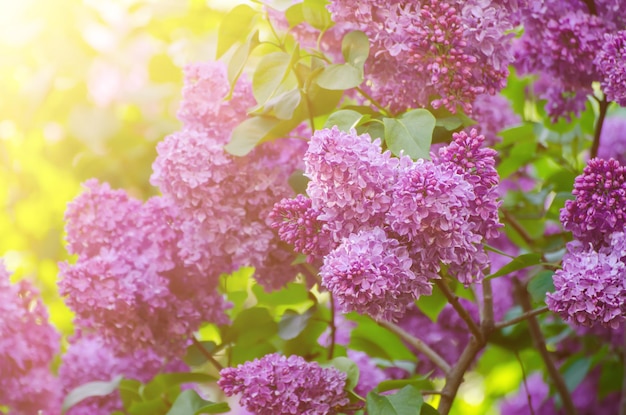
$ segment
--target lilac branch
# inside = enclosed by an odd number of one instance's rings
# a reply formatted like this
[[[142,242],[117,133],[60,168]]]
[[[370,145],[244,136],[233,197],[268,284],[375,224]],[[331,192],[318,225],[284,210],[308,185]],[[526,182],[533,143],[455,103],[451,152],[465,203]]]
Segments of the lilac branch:
[[[482,339],[483,335],[480,329],[476,323],[472,318],[464,307],[460,304],[459,299],[450,289],[445,281],[438,279],[440,280],[435,280],[435,284],[438,286],[445,296],[450,304],[451,304],[458,314],[465,322],[472,333],[477,339]]]
[[[553,382],[556,389],[561,397],[566,415],[576,415],[576,410],[571,395],[567,387],[561,374],[555,364],[546,347],[546,343],[535,315],[533,315],[527,318],[530,333],[535,347],[541,355],[549,375]],[[532,310],[529,294],[525,286],[519,280],[514,279],[520,303],[525,313],[531,312]]]
[[[497,330],[513,325],[526,320],[530,318],[544,313],[550,310],[547,306],[544,306],[539,308],[531,310],[522,314],[521,315],[506,321],[499,322],[494,325],[494,328]]]
[[[387,329],[397,335],[403,340],[425,356],[445,373],[452,371],[450,365],[436,352],[421,340],[408,333],[396,324],[386,321],[378,321],[377,323],[381,326]]]
[[[337,330],[335,322],[335,317],[336,311],[334,298],[332,292],[329,292],[330,300],[330,309],[331,313],[330,322],[329,329],[330,327],[330,343],[328,353],[328,360],[332,360],[334,356],[335,347],[336,341],[336,332]]]
[[[604,122],[608,107],[608,102],[605,96],[602,100],[598,100],[599,104],[599,113],[598,118],[595,129],[594,136],[594,140],[590,152],[590,158],[596,158],[599,149],[600,143],[601,132],[602,132]]]
[[[223,367],[213,356],[196,338],[195,336],[192,336],[192,340],[193,344],[208,361],[219,371],[220,371],[224,368]]]
[[[491,282],[490,280],[485,280],[482,282],[483,294],[483,299],[482,316],[481,327],[483,331],[483,334],[486,338],[490,332],[494,327],[494,319],[493,298],[493,294]]]

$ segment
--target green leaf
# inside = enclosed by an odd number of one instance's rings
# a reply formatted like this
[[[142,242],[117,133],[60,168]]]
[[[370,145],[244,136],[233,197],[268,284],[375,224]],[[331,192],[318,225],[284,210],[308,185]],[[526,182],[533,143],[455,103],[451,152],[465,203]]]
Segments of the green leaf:
[[[413,159],[425,158],[429,158],[429,154],[433,131],[436,123],[435,117],[428,111],[424,109],[417,109],[406,112],[399,118],[383,118],[385,130],[385,141],[388,147],[394,155],[399,155],[403,153],[409,156]]]
[[[216,403],[202,399],[195,390],[186,390],[179,395],[166,415],[188,415],[209,414],[224,413],[230,411],[230,408],[227,403]]]
[[[549,270],[545,270],[540,272],[531,279],[528,284],[527,289],[531,296],[534,302],[544,302],[545,300],[546,293],[554,291],[555,289],[553,281],[553,276],[554,272]]]
[[[527,254],[523,254],[515,258],[496,272],[484,278],[494,278],[512,273],[512,272],[529,267],[540,264],[542,262],[542,258],[541,254],[533,253],[529,253]]]
[[[252,290],[257,299],[259,305],[265,306],[273,308],[280,306],[290,306],[299,305],[304,303],[312,305],[309,295],[309,292],[304,284],[298,283],[289,283],[285,288],[267,293],[262,286],[257,284],[252,287]]]
[[[293,55],[280,51],[268,54],[263,57],[259,63],[253,75],[252,83],[254,96],[258,104],[263,104],[275,95],[297,87],[297,80],[292,68],[294,56],[300,54],[297,49]]]
[[[274,117],[266,116],[254,116],[245,120],[234,129],[230,141],[223,147],[226,151],[235,156],[245,156],[258,144],[268,137],[272,131],[282,122]]]
[[[64,413],[73,406],[86,399],[92,397],[100,397],[108,395],[116,390],[123,378],[122,376],[118,376],[109,381],[96,381],[83,384],[70,391],[63,401],[62,409],[62,413]]]
[[[448,116],[450,117],[438,118],[436,121],[436,126],[438,127],[442,127],[449,131],[452,131],[457,129],[463,126],[463,120],[460,118],[456,116]]]
[[[289,7],[285,12],[285,16],[289,24],[290,29],[291,28],[305,21],[303,9],[303,3],[298,3]]]
[[[242,4],[237,6],[224,16],[218,30],[218,38],[216,56],[217,60],[232,47],[236,43],[246,38],[253,28],[258,12],[247,5]]]
[[[233,91],[235,86],[235,85],[243,70],[246,64],[250,54],[255,47],[259,45],[259,31],[257,30],[249,37],[247,41],[242,43],[234,52],[228,64],[227,70],[227,74],[230,86],[229,98]]]
[[[356,128],[357,126],[365,116],[357,111],[344,109],[332,113],[329,117],[324,125],[324,128],[331,128],[336,125],[340,130],[348,132],[353,128]]]
[[[182,372],[178,373],[167,373],[158,375],[146,385],[143,391],[143,396],[148,399],[153,399],[157,398],[170,389],[178,387],[182,384],[186,383],[213,382],[218,380],[215,377],[204,373],[190,372]]]
[[[592,359],[587,357],[582,357],[578,355],[575,355],[566,362],[561,369],[565,383],[569,391],[573,392],[576,388],[586,377],[591,367]]]
[[[363,70],[365,62],[369,55],[369,40],[366,34],[361,31],[352,31],[345,35],[342,41],[342,52],[345,62],[361,70]]]
[[[314,312],[314,307],[312,307],[301,314],[293,310],[287,310],[282,316],[278,326],[278,336],[285,340],[290,340],[298,336],[306,327],[310,319]]]
[[[356,363],[350,359],[346,357],[334,357],[328,364],[342,372],[346,373],[347,375],[346,385],[345,390],[353,390],[357,386],[360,374],[359,369]]]
[[[324,0],[304,0],[302,4],[302,12],[305,20],[313,27],[319,30],[324,30],[330,27],[332,23],[330,12],[327,10],[326,6],[328,2]]]
[[[333,64],[326,66],[316,79],[316,83],[321,87],[330,90],[345,90],[359,86],[364,81],[363,70],[347,63],[345,64]]]
[[[379,357],[391,361],[400,360],[415,361],[416,357],[395,334],[380,326],[370,318],[362,316],[351,314],[349,319],[357,322],[357,326],[351,333],[350,348],[356,350],[360,350],[365,352],[372,357]]]
[[[251,111],[251,114],[258,115],[271,115],[282,120],[289,120],[293,117],[294,113],[301,101],[301,93],[299,88],[294,88],[272,97],[262,105]]]
[[[440,415],[440,413],[434,407],[427,403],[423,403],[421,410],[420,415]]]
[[[391,390],[396,390],[409,385],[419,389],[421,387],[427,387],[432,384],[428,379],[432,372],[424,376],[420,376],[419,378],[407,379],[397,379],[387,380],[380,382],[376,389],[379,393],[385,392]]]
[[[395,394],[391,395],[380,395],[374,392],[370,392],[367,396],[367,413],[370,415],[419,415],[423,404],[423,399],[421,393],[412,386],[408,385]]]
[[[199,366],[203,364],[207,361],[205,354],[201,352],[196,344],[193,344],[188,347],[185,355],[183,359],[186,364],[190,366]],[[203,341],[199,342],[201,346],[207,353],[211,354],[216,348],[216,344],[212,341]]]

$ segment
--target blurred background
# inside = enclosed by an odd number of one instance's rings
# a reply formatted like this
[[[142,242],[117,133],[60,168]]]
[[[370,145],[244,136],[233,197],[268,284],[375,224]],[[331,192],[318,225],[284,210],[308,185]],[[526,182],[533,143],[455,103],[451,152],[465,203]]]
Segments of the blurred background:
[[[0,0],[0,207],[0,253],[16,280],[28,278],[38,286],[49,309],[53,323],[65,334],[72,332],[71,315],[58,296],[56,284],[58,262],[67,258],[64,246],[64,213],[67,203],[80,192],[80,183],[92,177],[109,182],[113,188],[124,188],[137,197],[146,198],[156,192],[149,182],[156,143],[180,126],[175,117],[182,84],[182,67],[189,62],[214,59],[216,32],[220,19],[234,4],[228,1],[174,0]]]

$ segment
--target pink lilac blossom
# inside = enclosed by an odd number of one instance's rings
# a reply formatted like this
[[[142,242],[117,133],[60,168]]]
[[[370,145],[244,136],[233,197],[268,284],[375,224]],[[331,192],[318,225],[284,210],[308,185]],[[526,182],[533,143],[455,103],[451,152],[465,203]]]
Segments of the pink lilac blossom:
[[[575,179],[573,194],[576,199],[567,201],[560,213],[560,219],[565,229],[572,232],[573,236],[585,244],[590,243],[597,248],[606,244],[611,233],[623,230],[626,222],[626,168],[613,159],[607,160],[595,158],[589,161],[582,174]]]
[[[21,281],[15,284],[10,283],[9,274],[0,259],[0,332],[0,402],[0,406],[8,407],[10,414],[29,415],[43,411],[43,415],[55,415],[60,413],[61,392],[50,368],[53,359],[59,350],[60,335],[48,320],[48,313],[40,298],[37,290],[27,281]]]
[[[594,62],[601,76],[601,87],[608,101],[613,101],[622,106],[626,106],[626,29],[621,31],[604,35],[604,40],[601,50],[597,54]]]
[[[334,368],[321,368],[318,363],[305,361],[302,357],[294,355],[287,357],[274,353],[233,368],[226,368],[220,371],[221,378],[217,383],[227,396],[241,394],[240,404],[247,410],[258,415],[290,415],[294,414],[313,415],[333,415],[341,413],[343,408],[349,404],[348,394],[344,391],[347,375]]]
[[[206,131],[210,134],[221,144],[226,144],[229,140],[232,129],[244,120],[247,114],[247,110],[255,105],[250,82],[242,79],[237,83],[230,98],[225,100],[230,90],[227,74],[226,65],[221,62],[202,62],[189,64],[184,69],[184,84],[182,92],[183,97],[177,115],[187,128]]]
[[[370,58],[366,64],[366,88],[374,98],[395,112],[402,112],[409,108],[431,105],[436,108],[443,106],[454,113],[459,108],[471,113],[471,104],[478,94],[485,93],[494,94],[503,87],[508,73],[507,67],[513,58],[508,46],[513,35],[505,33],[513,28],[506,8],[500,4],[481,1],[444,1],[418,2],[400,1],[386,2],[372,1],[360,2],[358,7],[348,0],[333,0],[328,6],[334,21],[352,30],[361,30],[369,36],[371,47]]]
[[[61,263],[59,287],[62,295],[66,296],[66,303],[76,313],[76,325],[101,333],[109,345],[122,352],[131,352],[138,349],[151,348],[165,356],[175,356],[183,354],[190,336],[204,320],[225,324],[227,320],[224,310],[228,306],[216,289],[216,282],[184,265],[178,255],[178,244],[181,238],[180,230],[175,227],[178,210],[169,200],[157,196],[143,204],[91,179],[85,183],[86,191],[71,203],[66,216],[69,242],[92,234],[98,235],[112,223],[125,232],[118,238],[110,238],[96,250],[88,249],[80,253],[75,264]],[[92,223],[86,222],[91,217]]]
[[[600,325],[615,329],[621,325],[626,315],[626,283],[624,279],[626,268],[624,261],[626,254],[626,237],[623,232],[617,232],[611,235],[609,245],[601,248],[598,252],[576,241],[570,242],[567,247],[568,251],[563,258],[562,269],[556,271],[553,277],[555,292],[547,294],[546,302],[550,309],[560,315],[564,320],[576,324],[589,327]]]
[[[91,335],[84,335],[79,333],[70,339],[70,346],[62,358],[62,362],[59,369],[59,377],[65,396],[75,388],[85,383],[97,381],[110,381],[119,376],[123,376],[128,379],[134,379],[144,382],[149,382],[157,373],[171,369],[178,371],[184,371],[189,370],[181,363],[167,365],[164,359],[149,349],[138,350],[130,354],[119,356],[111,349],[102,338]],[[123,406],[118,390],[102,397],[94,397],[86,399],[71,408],[66,414],[70,415],[107,415],[115,411],[122,410]]]
[[[311,179],[306,190],[312,201],[312,208],[320,212],[318,220],[325,222],[335,242],[339,243],[342,239],[364,227],[369,228],[382,226],[387,212],[392,204],[391,194],[397,174],[397,166],[402,162],[407,163],[406,157],[402,160],[391,157],[390,151],[382,152],[380,139],[372,140],[368,134],[359,135],[353,130],[349,133],[333,128],[316,131],[309,144],[309,148],[304,157],[306,169],[304,174]]]
[[[619,116],[611,116],[606,118],[603,125],[600,139],[600,143],[598,151],[598,158],[608,160],[613,158],[619,162],[622,166],[626,165],[626,118]]]
[[[407,246],[413,261],[416,266],[415,272],[429,279],[438,278],[437,274],[441,268],[441,264],[447,265],[449,272],[466,285],[482,279],[482,271],[488,264],[488,258],[481,246],[482,236],[474,231],[472,204],[476,197],[471,184],[453,167],[435,164],[429,161],[419,160],[401,174],[394,188],[393,203],[387,215],[387,224],[395,236]]]
[[[324,263],[320,271],[323,286],[332,293],[344,312],[356,311],[378,320],[395,320],[402,316],[408,304],[423,295],[431,295],[432,287],[427,275],[413,273],[413,263],[406,248],[396,240],[388,237],[380,227],[369,230],[363,230],[344,239],[338,247],[324,258]]]

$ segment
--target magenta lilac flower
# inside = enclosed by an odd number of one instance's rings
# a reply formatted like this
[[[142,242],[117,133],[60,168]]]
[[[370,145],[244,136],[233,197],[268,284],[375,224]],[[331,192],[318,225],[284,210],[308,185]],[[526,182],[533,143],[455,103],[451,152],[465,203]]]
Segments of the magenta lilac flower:
[[[130,354],[118,355],[106,343],[102,338],[91,335],[74,335],[70,340],[70,346],[62,358],[62,362],[59,371],[59,378],[63,389],[63,393],[67,395],[75,388],[85,383],[97,381],[110,381],[119,376],[123,376],[128,379],[135,379],[143,382],[147,382],[160,372],[167,371],[168,367],[164,359],[149,349],[138,350]],[[124,409],[118,390],[102,397],[94,397],[86,399],[71,408],[66,414],[70,415],[108,415],[115,411]],[[179,364],[181,371],[185,368]]]
[[[225,368],[220,373],[221,377],[218,384],[227,396],[241,394],[240,403],[249,411],[258,415],[290,415],[294,414],[313,415],[334,415],[342,412],[342,408],[349,404],[349,400],[347,394],[344,390],[346,383],[346,374],[334,368],[322,368],[315,362],[308,362],[301,357],[294,355],[287,357],[276,354],[269,354],[260,359],[245,363],[234,368]]]
[[[626,222],[626,168],[613,159],[609,160],[595,158],[589,161],[582,174],[575,179],[573,194],[576,199],[567,201],[560,214],[560,219],[565,229],[572,232],[573,236],[584,243],[591,243],[596,247],[606,244],[611,233],[623,230]]]
[[[601,83],[602,89],[606,96],[607,100],[616,102],[621,106],[626,106],[626,30],[622,30],[617,32],[604,35],[604,41],[601,49],[594,61],[602,79]]]
[[[626,256],[626,238],[623,232],[616,232],[611,236],[609,245],[596,251],[575,241],[568,244],[568,251],[563,258],[562,269],[556,271],[553,277],[555,292],[547,294],[546,302],[550,309],[558,314],[566,321],[585,326],[602,325],[606,327],[616,328],[623,322],[626,315],[626,282],[623,277],[626,272],[626,264],[622,261]]]
[[[472,118],[476,120],[478,124],[466,130],[469,134],[473,128],[477,128],[479,133],[484,136],[486,145],[491,146],[501,141],[499,134],[501,130],[515,126],[521,122],[520,117],[512,111],[510,102],[504,97],[500,95],[494,95],[482,94],[477,97],[472,105],[473,110],[472,114]]]
[[[324,259],[324,264],[320,271],[323,286],[333,294],[344,311],[356,311],[380,320],[394,320],[402,316],[408,304],[423,295],[430,295],[432,291],[429,275],[413,272],[413,263],[406,248],[396,240],[388,237],[380,227],[369,230],[364,230],[345,238],[341,244]]]
[[[0,259],[0,333],[0,402],[0,406],[6,406],[11,414],[25,415],[34,414],[41,410],[46,414],[60,414],[61,392],[50,368],[54,356],[58,353],[60,337],[57,331],[48,321],[48,313],[40,298],[37,290],[26,280],[12,285],[3,263]]]
[[[336,127],[332,129],[317,130],[311,139],[308,150],[305,155],[306,175],[311,179],[308,185],[307,192],[312,201],[312,208],[320,212],[318,220],[326,223],[331,234],[336,242],[349,235],[357,232],[363,227],[375,227],[383,224],[386,213],[392,202],[391,194],[400,160],[392,157],[390,152],[382,153],[380,138],[372,141],[369,135],[357,135],[354,130],[348,133],[341,131]]]

